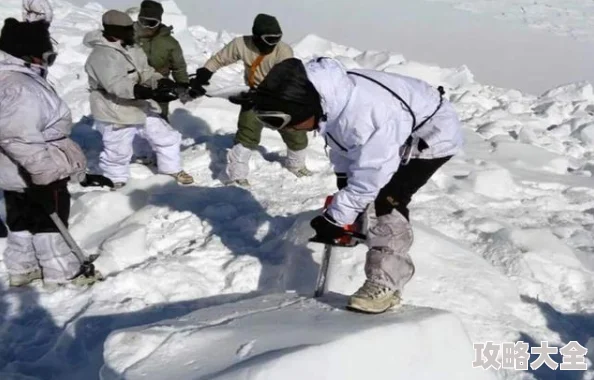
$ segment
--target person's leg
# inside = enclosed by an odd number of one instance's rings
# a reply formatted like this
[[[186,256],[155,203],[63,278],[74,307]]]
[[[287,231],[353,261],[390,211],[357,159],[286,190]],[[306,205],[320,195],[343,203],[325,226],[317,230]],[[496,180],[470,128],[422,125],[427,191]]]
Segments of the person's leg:
[[[133,141],[137,131],[135,126],[120,126],[112,124],[97,122],[97,130],[101,131],[103,142],[103,150],[100,155],[99,160],[99,167],[104,175],[120,187],[128,181],[130,173],[129,172],[130,161],[133,153]]]
[[[414,274],[414,265],[409,253],[413,240],[413,232],[408,219],[409,214],[408,207],[413,195],[423,186],[440,167],[448,161],[450,157],[435,159],[413,159],[407,165],[401,166],[389,182],[379,193],[374,205],[375,217],[371,217],[369,223],[370,227],[367,234],[367,243],[370,248],[366,256],[365,270],[367,281],[349,300],[349,308],[370,312],[382,312],[400,302],[400,296],[403,288],[410,280]]]
[[[60,284],[67,283],[79,273],[80,269],[80,264],[78,260],[66,243],[58,229],[42,207],[31,200],[32,204],[32,216],[35,221],[35,226],[32,231],[33,235],[33,243],[37,259],[42,269],[44,282],[48,284]],[[56,213],[67,228],[70,212],[70,194],[67,188],[67,180],[63,180],[55,189]]]
[[[190,184],[194,182],[194,178],[182,170],[181,161],[181,134],[175,130],[162,118],[156,115],[147,116],[147,119],[144,128],[139,128],[139,132],[140,136],[145,137],[156,153],[158,172],[169,175],[175,178],[181,184]]]
[[[247,185],[247,178],[249,174],[249,162],[253,151],[257,148],[260,143],[263,126],[257,119],[254,112],[250,110],[242,110],[239,115],[238,124],[238,130],[235,136],[233,148],[228,151],[227,158],[227,162],[226,173],[230,181]]]
[[[41,269],[37,260],[33,244],[33,236],[30,231],[31,221],[29,216],[30,212],[30,205],[26,200],[24,193],[5,191],[4,194],[7,215],[6,222],[10,231],[8,234],[6,248],[3,254],[3,260],[9,276],[9,286],[22,286],[42,277]]]
[[[306,166],[306,150],[308,143],[307,133],[305,131],[281,130],[280,133],[283,140],[287,146],[287,155],[285,165],[287,169],[298,177],[309,176],[313,174],[308,170]]]

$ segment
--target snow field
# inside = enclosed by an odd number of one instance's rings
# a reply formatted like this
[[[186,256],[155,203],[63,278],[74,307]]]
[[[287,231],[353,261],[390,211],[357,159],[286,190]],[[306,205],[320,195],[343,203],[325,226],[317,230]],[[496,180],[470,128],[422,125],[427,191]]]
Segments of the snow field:
[[[72,233],[88,254],[102,253],[96,264],[108,279],[87,290],[68,287],[53,292],[37,284],[31,289],[0,289],[0,378],[105,378],[175,378],[290,378],[306,371],[327,368],[333,376],[344,375],[340,363],[353,363],[379,355],[383,375],[400,362],[399,374],[411,371],[410,377],[436,378],[431,371],[442,367],[441,378],[477,378],[483,375],[503,379],[554,378],[559,373],[502,371],[467,374],[471,369],[472,342],[529,340],[533,344],[546,339],[559,346],[573,339],[590,346],[594,324],[594,241],[594,200],[592,145],[592,87],[588,82],[561,86],[538,97],[475,83],[469,67],[444,69],[409,61],[401,55],[375,51],[360,52],[311,35],[293,46],[300,59],[321,55],[336,56],[350,68],[365,67],[412,75],[443,86],[465,123],[466,150],[443,167],[413,200],[411,213],[416,238],[411,253],[416,265],[416,275],[404,293],[404,312],[377,317],[357,316],[302,298],[312,293],[323,247],[307,243],[310,219],[319,211],[326,195],[335,191],[335,181],[321,140],[311,135],[308,164],[314,176],[298,179],[281,167],[285,148],[278,134],[265,130],[260,149],[252,156],[252,188],[222,187],[218,178],[224,166],[226,149],[232,146],[238,108],[222,98],[206,97],[184,106],[173,102],[171,122],[183,135],[183,165],[196,179],[194,186],[182,187],[142,165],[132,164],[132,181],[121,191],[87,190],[73,184]],[[68,102],[78,123],[73,134],[86,152],[93,170],[102,144],[89,119],[84,62],[89,51],[81,45],[83,33],[98,27],[102,8],[95,3],[82,8],[55,0],[56,20],[51,29],[61,53],[49,77]],[[335,252],[329,276],[330,304],[342,301],[363,282],[364,247]],[[214,33],[199,27],[184,28],[184,17],[167,3],[192,71],[234,36],[224,32]],[[241,66],[235,65],[217,72],[209,91],[220,94],[241,85]],[[6,0],[0,4],[0,17],[19,16],[20,1]],[[420,367],[417,355],[428,346],[444,355],[427,355],[430,362]],[[0,270],[0,284],[6,283],[6,274]],[[313,361],[319,354],[327,358],[323,363]],[[592,370],[575,378],[592,378]],[[214,364],[204,358],[217,357]]]

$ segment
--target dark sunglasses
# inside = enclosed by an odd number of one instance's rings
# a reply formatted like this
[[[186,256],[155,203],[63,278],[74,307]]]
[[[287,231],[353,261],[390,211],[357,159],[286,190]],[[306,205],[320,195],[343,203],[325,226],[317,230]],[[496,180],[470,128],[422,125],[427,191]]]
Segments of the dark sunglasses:
[[[282,38],[282,34],[265,34],[260,36],[261,40],[268,45],[272,46],[276,45],[280,42]]]
[[[263,126],[276,131],[280,130],[284,128],[291,123],[291,116],[285,113],[276,111],[262,111],[254,110],[255,114],[258,121],[263,124]]]
[[[161,21],[157,19],[153,18],[143,17],[139,17],[138,20],[139,24],[143,27],[149,29],[153,29],[158,27],[161,23]]]

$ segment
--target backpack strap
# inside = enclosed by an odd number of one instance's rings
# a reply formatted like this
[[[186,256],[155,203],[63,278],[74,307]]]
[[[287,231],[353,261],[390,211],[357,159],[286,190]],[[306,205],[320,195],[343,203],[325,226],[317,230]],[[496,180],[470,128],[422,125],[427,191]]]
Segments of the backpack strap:
[[[347,71],[347,74],[356,76],[364,78],[378,85],[383,88],[391,94],[401,102],[404,107],[411,116],[412,120],[411,133],[407,139],[405,143],[409,148],[409,152],[412,145],[414,139],[412,135],[418,130],[425,125],[428,121],[432,119],[442,106],[445,93],[443,86],[439,86],[437,89],[439,93],[440,97],[439,103],[433,113],[426,118],[418,125],[417,124],[416,116],[413,111],[409,104],[403,99],[398,94],[388,87],[375,79],[359,73],[351,71]],[[427,143],[421,139],[419,139],[419,150],[421,151],[429,147]]]

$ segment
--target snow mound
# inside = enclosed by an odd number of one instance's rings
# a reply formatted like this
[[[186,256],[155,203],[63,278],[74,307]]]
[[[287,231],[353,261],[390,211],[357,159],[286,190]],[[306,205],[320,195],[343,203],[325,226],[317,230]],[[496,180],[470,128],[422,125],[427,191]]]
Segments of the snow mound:
[[[472,368],[473,353],[472,346],[460,321],[452,314],[426,308],[407,307],[379,316],[356,314],[333,307],[344,302],[344,297],[324,298],[318,301],[291,295],[270,295],[198,311],[188,315],[179,320],[166,321],[133,330],[111,333],[105,344],[105,364],[101,371],[101,380],[121,379],[154,379],[173,378],[177,380],[205,378],[214,380],[231,379],[268,379],[301,380],[380,378],[396,369],[399,378],[434,379],[495,379],[491,373]]]
[[[314,34],[309,34],[301,40],[292,45],[296,57],[303,59],[307,59],[319,56],[339,56],[350,57],[352,58],[362,53],[356,49],[334,43]]]

